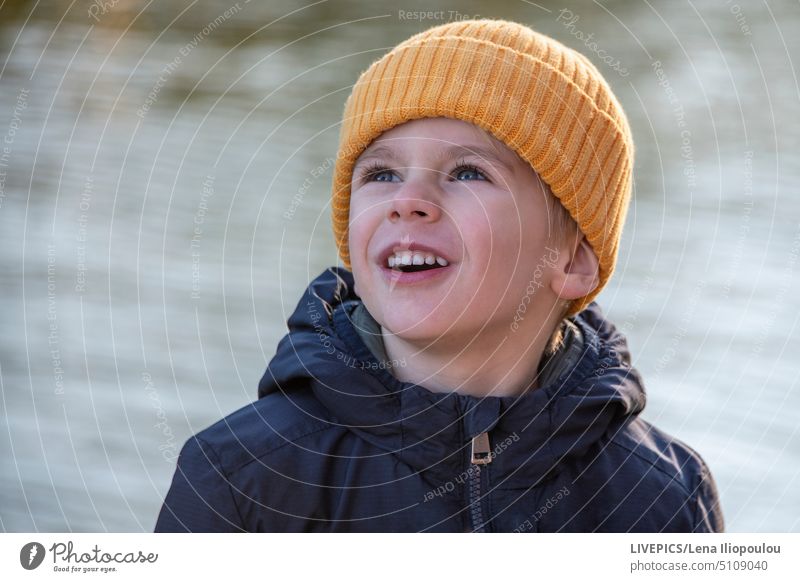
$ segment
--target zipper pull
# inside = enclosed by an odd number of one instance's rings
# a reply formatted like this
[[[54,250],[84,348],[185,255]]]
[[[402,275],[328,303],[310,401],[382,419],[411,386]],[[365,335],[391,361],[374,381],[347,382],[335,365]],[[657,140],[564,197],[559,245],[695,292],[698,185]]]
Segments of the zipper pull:
[[[492,459],[489,438],[487,432],[483,432],[472,438],[471,463],[474,464],[482,465],[491,463]]]

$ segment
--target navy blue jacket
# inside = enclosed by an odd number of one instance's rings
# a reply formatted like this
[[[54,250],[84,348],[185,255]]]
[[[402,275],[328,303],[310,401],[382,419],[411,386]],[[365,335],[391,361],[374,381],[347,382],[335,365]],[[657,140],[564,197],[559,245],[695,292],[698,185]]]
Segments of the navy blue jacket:
[[[631,365],[626,342],[594,302],[571,320],[582,330],[586,345],[577,364],[546,385],[518,397],[476,397],[430,391],[421,386],[399,381],[374,357],[354,328],[349,315],[358,302],[350,272],[332,267],[312,282],[288,323],[289,328],[260,383],[257,400],[190,438],[181,450],[174,479],[158,518],[155,531],[235,532],[240,531],[301,532],[471,532],[722,532],[723,519],[713,478],[699,454],[638,417],[646,402],[641,377]]]

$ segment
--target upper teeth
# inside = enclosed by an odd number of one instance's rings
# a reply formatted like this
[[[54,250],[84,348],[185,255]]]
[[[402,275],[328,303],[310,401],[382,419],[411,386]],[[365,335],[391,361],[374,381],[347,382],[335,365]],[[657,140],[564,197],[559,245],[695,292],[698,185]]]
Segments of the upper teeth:
[[[430,265],[437,263],[441,266],[447,266],[449,262],[445,259],[432,253],[412,251],[398,251],[388,257],[388,265],[390,269],[396,266],[419,265],[425,264]]]

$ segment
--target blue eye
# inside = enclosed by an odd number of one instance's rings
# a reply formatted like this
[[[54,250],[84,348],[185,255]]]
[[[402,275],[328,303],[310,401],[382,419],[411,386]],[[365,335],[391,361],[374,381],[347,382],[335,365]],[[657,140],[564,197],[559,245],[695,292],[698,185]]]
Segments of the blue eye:
[[[387,170],[380,170],[382,171],[375,172],[370,175],[371,180],[381,182],[392,182],[394,175],[391,171]]]
[[[479,170],[476,167],[468,165],[462,165],[455,169],[454,173],[456,180],[462,181],[481,180],[487,180],[486,176]]]
[[[394,172],[384,165],[376,163],[363,169],[360,174],[360,179],[363,183],[372,182],[393,182],[397,176]]]

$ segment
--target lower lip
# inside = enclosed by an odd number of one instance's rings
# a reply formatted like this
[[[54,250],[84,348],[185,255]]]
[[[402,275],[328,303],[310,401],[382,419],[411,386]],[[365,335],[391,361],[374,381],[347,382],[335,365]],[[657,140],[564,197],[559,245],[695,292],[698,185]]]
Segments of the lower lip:
[[[452,265],[448,264],[447,266],[422,271],[410,272],[404,272],[399,270],[382,267],[381,270],[385,279],[392,285],[405,284],[413,284],[427,282],[445,276],[450,272]]]

